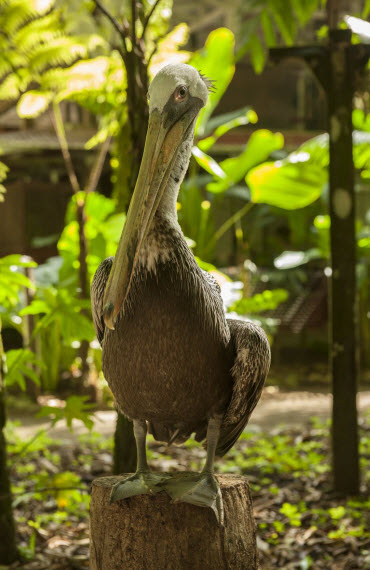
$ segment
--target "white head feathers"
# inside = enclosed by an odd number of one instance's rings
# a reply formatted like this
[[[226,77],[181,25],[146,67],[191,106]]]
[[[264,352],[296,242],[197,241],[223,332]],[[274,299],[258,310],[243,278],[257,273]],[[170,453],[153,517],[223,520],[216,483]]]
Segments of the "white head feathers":
[[[162,68],[154,78],[149,87],[148,95],[149,97],[149,112],[156,108],[161,112],[163,108],[176,88],[182,85],[188,86],[190,96],[200,98],[206,104],[208,98],[209,84],[208,80],[202,77],[198,71],[192,66],[185,64],[171,64]]]

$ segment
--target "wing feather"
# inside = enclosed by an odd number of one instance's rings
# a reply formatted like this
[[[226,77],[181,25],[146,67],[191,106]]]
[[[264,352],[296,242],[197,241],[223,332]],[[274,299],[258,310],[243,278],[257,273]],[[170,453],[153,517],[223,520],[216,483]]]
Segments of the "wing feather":
[[[239,320],[227,319],[231,335],[231,341],[234,345],[235,355],[235,360],[231,371],[234,382],[232,396],[221,425],[221,433],[216,452],[217,455],[222,456],[232,447],[246,426],[250,416],[258,402],[269,370],[271,357],[269,344],[265,332],[257,325],[253,323]]]
[[[103,302],[105,289],[113,263],[114,257],[109,257],[102,262],[95,273],[91,286],[91,301],[93,322],[98,340],[101,346],[104,338],[105,326],[103,318]]]

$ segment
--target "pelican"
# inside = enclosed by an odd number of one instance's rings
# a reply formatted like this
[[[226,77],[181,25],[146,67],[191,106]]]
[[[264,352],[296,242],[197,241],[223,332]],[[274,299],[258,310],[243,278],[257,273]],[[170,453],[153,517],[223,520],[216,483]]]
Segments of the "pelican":
[[[112,490],[111,502],[139,494],[165,491],[175,500],[212,508],[219,522],[223,519],[222,499],[218,482],[214,475],[215,456],[223,456],[237,441],[259,399],[270,364],[270,347],[264,331],[253,323],[226,318],[218,284],[213,277],[199,268],[179,226],[176,207],[178,191],[189,164],[197,116],[207,101],[211,82],[191,66],[185,64],[165,65],[154,78],[149,88],[149,121],[143,157],[135,188],[115,257],[104,260],[97,269],[91,285],[92,311],[97,336],[102,346],[102,365],[104,374],[120,411],[133,421],[138,457],[137,472],[116,485]],[[146,456],[146,437],[148,431],[156,440],[172,443],[183,443],[194,433],[196,441],[204,441],[207,452],[205,464],[202,472],[172,479],[168,474],[150,472]]]

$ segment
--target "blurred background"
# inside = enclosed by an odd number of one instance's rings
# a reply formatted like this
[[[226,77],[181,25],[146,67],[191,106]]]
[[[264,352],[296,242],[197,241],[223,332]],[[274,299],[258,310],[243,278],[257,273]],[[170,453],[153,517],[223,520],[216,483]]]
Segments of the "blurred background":
[[[101,351],[92,326],[89,295],[90,282],[100,261],[115,253],[140,163],[148,115],[146,92],[151,78],[167,63],[188,62],[214,81],[214,90],[198,120],[190,166],[178,198],[178,220],[200,266],[213,274],[220,284],[226,311],[234,317],[258,321],[268,333],[272,349],[272,366],[255,424],[219,469],[246,473],[254,486],[261,563],[263,568],[370,568],[370,541],[365,521],[368,502],[335,503],[329,494],[328,423],[330,404],[328,283],[330,279],[329,152],[326,94],[302,58],[285,58],[278,63],[269,58],[268,48],[327,44],[329,27],[352,30],[352,44],[370,44],[370,1],[268,0],[121,2],[114,0],[0,0],[0,313],[4,348],[8,449],[20,548],[25,568],[87,568],[87,488],[94,476],[111,472],[115,406],[101,370]],[[357,75],[352,117],[356,207],[358,381],[361,389],[358,408],[365,411],[370,402],[370,135],[368,66]],[[205,455],[193,442],[171,451],[152,442],[152,462],[157,469],[197,468]],[[124,425],[115,442],[126,466],[134,463],[129,427]],[[369,415],[361,415],[361,466],[365,474],[369,464]],[[290,544],[305,544],[298,554]]]

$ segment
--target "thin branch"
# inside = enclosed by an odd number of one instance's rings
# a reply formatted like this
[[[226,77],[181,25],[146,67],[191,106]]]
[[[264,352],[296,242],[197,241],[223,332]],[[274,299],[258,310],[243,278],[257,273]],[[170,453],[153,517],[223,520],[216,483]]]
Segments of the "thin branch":
[[[52,120],[63,156],[67,171],[71,186],[75,194],[76,194],[81,190],[73,165],[71,157],[68,146],[68,144],[59,105],[55,102],[53,105],[53,111],[51,115]]]
[[[119,34],[121,35],[124,33],[124,29],[118,21],[105,7],[100,1],[101,0],[94,0],[94,2],[96,6],[106,17],[112,24]]]
[[[111,142],[111,137],[109,135],[103,143],[98,154],[97,159],[91,171],[86,187],[86,195],[91,192],[95,191],[102,172],[106,156],[109,150]]]
[[[105,16],[108,19],[119,34],[122,40],[124,48],[127,53],[127,48],[126,39],[129,35],[129,26],[127,20],[124,18],[121,25],[118,20],[111,14],[99,0],[93,0],[96,6]]]
[[[143,38],[145,34],[146,30],[146,29],[153,14],[158,5],[161,0],[156,0],[153,5],[149,12],[145,18],[143,25],[143,28],[141,38]]]
[[[254,203],[248,202],[244,206],[224,222],[220,227],[215,233],[213,238],[209,243],[207,249],[206,247],[206,252],[210,251],[220,238],[239,220],[245,215],[249,212],[249,210],[253,207]]]
[[[136,8],[137,8],[136,4],[136,0],[131,0],[131,5],[132,33],[132,40],[133,50],[136,45],[136,28],[137,12]]]
[[[148,67],[153,57],[158,51],[160,42],[166,37],[167,33],[164,33],[156,38],[153,49],[149,55],[147,59],[147,65]]]
[[[13,461],[11,465],[11,469],[15,469],[14,468],[19,462],[21,458],[21,457],[24,453],[40,435],[47,432],[47,428],[41,428],[41,429],[37,431],[31,439],[26,442],[18,453],[16,458]]]

